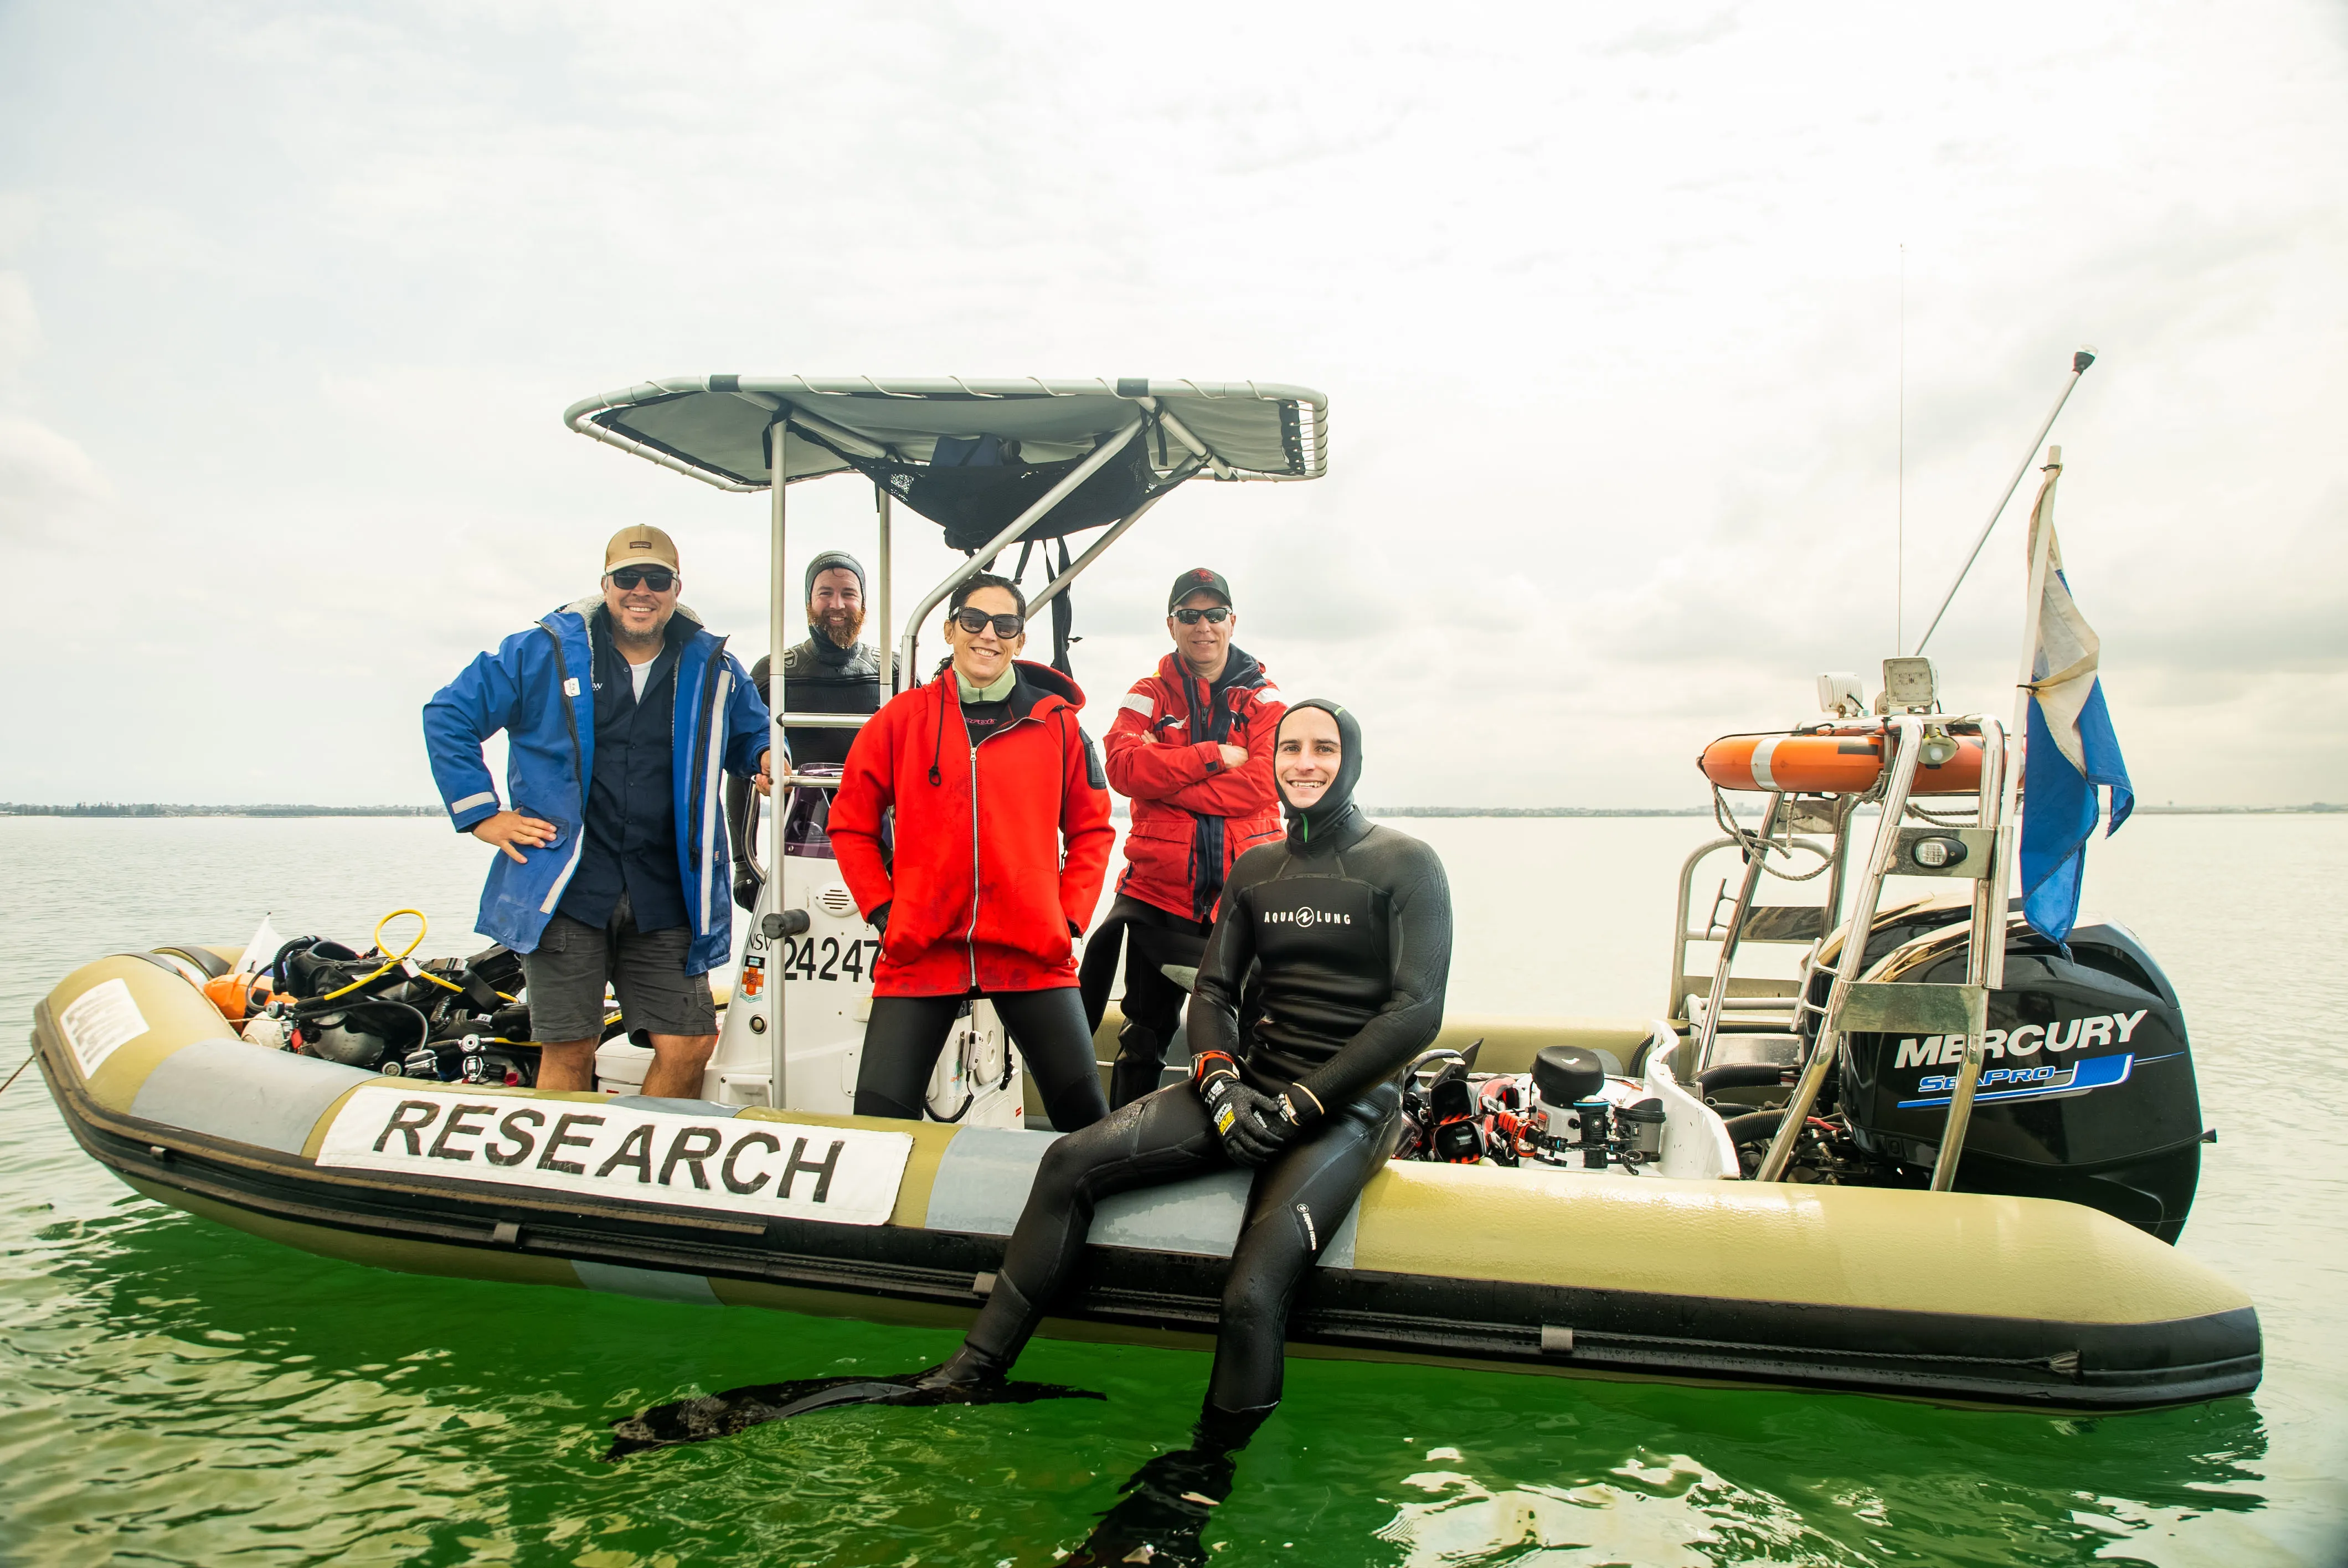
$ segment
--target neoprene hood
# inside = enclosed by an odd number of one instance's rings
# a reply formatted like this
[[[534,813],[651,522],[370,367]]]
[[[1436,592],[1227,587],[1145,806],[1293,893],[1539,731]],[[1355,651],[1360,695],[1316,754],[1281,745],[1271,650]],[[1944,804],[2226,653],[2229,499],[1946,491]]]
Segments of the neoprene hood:
[[[869,583],[864,569],[857,559],[843,551],[828,549],[813,559],[806,569],[803,600],[811,601],[817,578],[824,571],[831,569],[850,569],[858,579],[860,598],[869,598]]]
[[[1347,709],[1327,699],[1311,698],[1291,704],[1282,718],[1281,732],[1299,711],[1311,708],[1330,714],[1338,727],[1343,755],[1336,777],[1319,800],[1311,808],[1297,808],[1277,784],[1279,732],[1275,732],[1275,785],[1291,837],[1303,844],[1325,835],[1355,812],[1353,797],[1362,765],[1363,747],[1359,724]]]

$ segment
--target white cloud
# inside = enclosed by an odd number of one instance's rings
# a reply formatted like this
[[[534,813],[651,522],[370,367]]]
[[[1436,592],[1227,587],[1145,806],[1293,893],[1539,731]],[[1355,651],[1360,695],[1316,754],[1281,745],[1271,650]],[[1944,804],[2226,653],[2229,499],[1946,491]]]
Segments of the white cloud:
[[[0,539],[13,546],[55,542],[59,535],[86,523],[108,494],[105,479],[87,455],[73,441],[34,421],[0,414]]]
[[[1931,610],[2081,339],[2106,351],[2065,415],[2064,536],[2129,754],[2151,798],[2310,799],[2348,764],[2339,727],[2288,723],[2341,677],[2343,493],[2330,453],[2343,417],[2348,198],[2327,174],[2348,118],[2348,59],[2326,6],[2280,0],[2233,12],[2111,4],[1925,14],[1864,6],[1700,8],[1663,22],[1550,8],[1469,32],[1423,10],[1193,6],[1179,20],[1076,6],[784,6],[565,5],[13,12],[0,26],[0,134],[10,148],[0,251],[41,301],[37,321],[0,285],[5,526],[98,506],[131,550],[87,558],[71,656],[42,677],[61,716],[130,682],[158,653],[256,686],[326,690],[299,708],[311,743],[262,752],[192,723],[179,743],[0,763],[0,793],[424,796],[413,709],[469,651],[577,590],[605,533],[651,518],[685,539],[695,603],[752,654],[764,643],[762,509],[578,441],[555,417],[573,397],[661,374],[747,370],[1259,375],[1320,384],[1333,395],[1333,477],[1318,486],[1203,488],[1169,500],[1082,588],[1079,671],[1098,699],[1157,657],[1163,579],[1204,559],[1225,566],[1247,600],[1242,638],[1288,688],[1348,695],[1375,729],[1384,798],[1645,804],[1694,799],[1694,750],[1714,732],[1802,718],[1816,669],[1868,668],[1890,649],[1900,246],[1907,246],[1907,633]],[[1951,689],[1993,704],[2010,685],[2021,547],[2010,519],[1934,642]],[[794,497],[794,551],[870,538],[870,502],[839,480]],[[909,521],[897,579],[901,604],[953,559]],[[219,592],[221,538],[236,541],[233,603]]]

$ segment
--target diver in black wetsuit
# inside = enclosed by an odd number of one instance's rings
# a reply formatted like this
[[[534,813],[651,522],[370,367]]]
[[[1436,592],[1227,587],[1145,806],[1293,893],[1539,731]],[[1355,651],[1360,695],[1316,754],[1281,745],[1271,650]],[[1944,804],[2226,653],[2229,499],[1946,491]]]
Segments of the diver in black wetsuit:
[[[1194,1082],[1156,1091],[1055,1144],[1044,1160],[986,1305],[961,1350],[930,1380],[961,1385],[1002,1378],[1078,1261],[1097,1201],[1117,1193],[1182,1179],[1235,1163],[1260,1168],[1225,1290],[1207,1412],[1220,1426],[1268,1413],[1281,1393],[1287,1309],[1305,1271],[1398,1138],[1399,1076],[1440,1027],[1453,929],[1442,863],[1424,843],[1366,821],[1351,797],[1362,764],[1359,726],[1342,707],[1317,699],[1292,706],[1276,733],[1274,774],[1290,825],[1285,840],[1250,851],[1233,864],[1189,1010]],[[1240,1007],[1253,968],[1252,1024],[1243,1037]]]
[[[613,1454],[736,1431],[747,1425],[851,1403],[921,1405],[1030,1400],[1080,1393],[1004,1379],[1079,1259],[1098,1199],[1239,1164],[1259,1169],[1231,1264],[1207,1399],[1190,1446],[1145,1464],[1071,1563],[1142,1561],[1127,1551],[1138,1542],[1167,1565],[1203,1561],[1197,1538],[1211,1507],[1229,1492],[1235,1456],[1281,1397],[1288,1308],[1305,1272],[1398,1139],[1399,1078],[1440,1025],[1453,936],[1449,895],[1442,863],[1426,844],[1366,820],[1351,799],[1363,758],[1358,724],[1343,708],[1317,698],[1291,707],[1276,732],[1274,774],[1289,825],[1284,840],[1251,850],[1233,864],[1189,1011],[1193,1082],[1158,1091],[1056,1142],[1045,1156],[987,1302],[962,1348],[930,1372],[891,1380],[830,1379],[747,1389],[662,1408],[623,1424]]]

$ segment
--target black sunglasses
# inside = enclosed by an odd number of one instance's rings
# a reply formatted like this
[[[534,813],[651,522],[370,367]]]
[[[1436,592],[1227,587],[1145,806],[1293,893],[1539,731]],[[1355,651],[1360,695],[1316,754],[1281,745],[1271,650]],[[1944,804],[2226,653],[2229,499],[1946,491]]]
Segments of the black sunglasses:
[[[613,569],[609,574],[613,583],[623,590],[632,590],[642,585],[655,592],[665,592],[676,582],[675,575],[666,569],[643,569],[629,567]]]
[[[975,635],[984,631],[991,625],[999,638],[1011,639],[1019,636],[1025,628],[1024,617],[1016,614],[992,614],[966,606],[953,612],[952,619],[968,634]]]
[[[1184,626],[1194,626],[1202,619],[1211,625],[1221,625],[1233,612],[1227,606],[1214,606],[1201,609],[1194,608],[1179,609],[1170,612],[1175,620]]]

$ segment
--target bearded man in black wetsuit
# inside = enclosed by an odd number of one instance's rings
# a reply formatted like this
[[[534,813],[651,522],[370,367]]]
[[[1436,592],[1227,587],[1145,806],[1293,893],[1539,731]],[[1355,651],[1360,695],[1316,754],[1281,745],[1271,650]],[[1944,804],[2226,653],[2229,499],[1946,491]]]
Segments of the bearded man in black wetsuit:
[[[860,640],[866,615],[865,571],[858,560],[844,551],[820,552],[809,564],[804,576],[809,637],[787,650],[783,657],[784,692],[778,694],[771,686],[771,659],[762,656],[751,670],[753,682],[772,711],[870,715],[881,703],[880,657],[873,646]],[[758,825],[747,784],[728,781],[726,801],[736,901],[744,909],[754,909],[762,879],[753,861]],[[842,766],[856,731],[798,725],[785,730],[786,749],[794,769]]]

